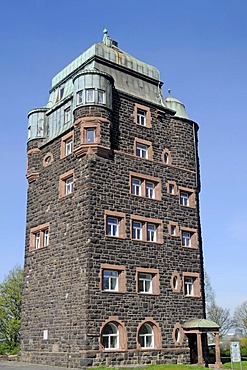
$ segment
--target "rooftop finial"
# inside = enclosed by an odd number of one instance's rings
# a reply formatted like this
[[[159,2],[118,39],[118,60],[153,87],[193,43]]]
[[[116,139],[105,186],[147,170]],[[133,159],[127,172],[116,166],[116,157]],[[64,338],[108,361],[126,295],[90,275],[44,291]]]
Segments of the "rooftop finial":
[[[104,36],[103,37],[103,41],[102,39],[103,43],[105,43],[106,45],[106,40],[108,36],[107,37],[108,31],[105,27],[103,31]]]
[[[171,89],[168,89],[168,97],[171,97]]]

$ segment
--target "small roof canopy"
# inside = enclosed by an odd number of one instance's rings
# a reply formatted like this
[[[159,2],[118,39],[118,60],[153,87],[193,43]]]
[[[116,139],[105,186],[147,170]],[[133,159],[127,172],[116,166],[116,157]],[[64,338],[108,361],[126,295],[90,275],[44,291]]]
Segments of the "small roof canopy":
[[[219,330],[220,326],[216,323],[213,321],[205,319],[194,319],[188,321],[183,324],[183,329],[187,330],[194,329],[210,329]]]

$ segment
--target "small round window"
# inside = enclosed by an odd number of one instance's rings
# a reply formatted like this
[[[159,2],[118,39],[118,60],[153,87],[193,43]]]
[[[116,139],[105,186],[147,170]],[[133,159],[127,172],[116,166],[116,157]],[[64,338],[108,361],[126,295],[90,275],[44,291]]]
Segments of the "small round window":
[[[49,166],[52,162],[53,161],[53,157],[52,153],[47,153],[44,158],[43,161],[43,166],[45,167]]]

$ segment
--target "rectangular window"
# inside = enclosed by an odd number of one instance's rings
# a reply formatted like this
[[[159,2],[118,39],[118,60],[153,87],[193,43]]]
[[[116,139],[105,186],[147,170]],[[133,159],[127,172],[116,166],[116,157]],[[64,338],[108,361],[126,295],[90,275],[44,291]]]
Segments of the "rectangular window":
[[[185,272],[183,275],[184,295],[187,297],[199,297],[201,296],[200,285],[199,273]]]
[[[61,100],[63,98],[65,89],[64,90],[64,86],[62,86],[61,88],[60,86],[59,95],[59,99]]]
[[[144,126],[146,125],[146,116],[147,112],[145,110],[141,109],[138,108],[137,111],[137,123]]]
[[[98,103],[101,104],[105,104],[105,92],[104,90],[100,90],[99,88],[98,93]]]
[[[119,236],[119,220],[116,218],[111,217],[107,217],[107,235],[110,236]]]
[[[72,193],[73,191],[73,176],[70,177],[66,179],[65,180],[65,195],[68,195]]]
[[[133,221],[132,224],[132,237],[133,239],[142,240],[142,226],[143,226],[141,222],[135,221]]]
[[[103,270],[103,290],[108,291],[118,291],[118,278],[119,274],[118,271],[112,270]]]
[[[139,273],[138,276],[138,292],[141,293],[147,293],[151,294],[152,292],[152,278],[153,278],[151,274],[143,273]]]
[[[49,246],[50,241],[49,238],[49,225],[50,224],[46,223],[30,229],[30,250],[36,250]]]
[[[103,264],[101,264],[100,269],[100,290],[104,292],[125,293],[126,291],[126,270],[125,266],[121,265]]]
[[[126,238],[125,225],[125,214],[120,212],[108,211],[109,210],[105,211],[105,232],[106,236],[122,238]]]
[[[87,128],[86,131],[86,141],[87,143],[91,143],[95,142],[95,128]]]
[[[176,234],[176,226],[175,225],[171,225],[170,231],[171,230],[170,232],[172,236],[175,236]]]
[[[157,242],[156,241],[156,234],[157,226],[155,224],[147,223],[147,241]]]
[[[136,282],[137,292],[143,294],[151,294],[158,295],[160,294],[159,285],[159,271],[158,269],[148,268],[137,267],[136,272]]]
[[[198,248],[198,244],[197,231],[196,229],[187,228],[185,227],[181,227],[181,241],[182,247],[185,247]]]
[[[158,243],[162,244],[163,242],[163,225],[161,220],[157,219],[141,217],[141,216],[132,215],[130,216],[131,220],[131,236],[133,240],[141,240],[141,241]]]
[[[179,237],[179,230],[178,223],[173,221],[169,221],[168,226],[168,232],[171,236],[175,237]]]
[[[59,198],[70,195],[71,194],[74,192],[74,170],[71,170],[66,173],[60,176],[59,181]]]
[[[179,187],[179,201],[180,205],[187,207],[195,208],[195,191],[192,189],[181,187]]]
[[[140,196],[141,194],[141,183],[142,183],[140,179],[132,178],[132,185],[131,192],[133,195],[137,195]]]
[[[152,143],[149,141],[137,138],[135,138],[134,143],[134,154],[138,157],[151,160],[153,156],[152,147]]]
[[[83,90],[81,90],[77,92],[76,95],[76,104],[79,105],[83,103]]]
[[[65,156],[70,155],[72,153],[73,147],[73,141],[71,136],[69,139],[65,140]]]
[[[69,122],[71,119],[71,109],[70,107],[64,110],[64,122],[65,124]]]
[[[94,89],[87,89],[85,90],[86,96],[85,102],[88,103],[93,103],[94,101]]]
[[[131,194],[151,199],[161,200],[161,182],[159,178],[154,177],[147,175],[136,173],[134,172],[130,172],[130,192]]]
[[[151,122],[152,118],[151,117],[151,113],[150,108],[136,103],[134,106],[133,116],[134,118],[134,123],[143,126],[147,128],[150,128],[151,126]]]
[[[74,137],[73,130],[62,137],[61,142],[61,149],[60,158],[62,159],[71,154],[72,154],[73,150],[73,135]]]

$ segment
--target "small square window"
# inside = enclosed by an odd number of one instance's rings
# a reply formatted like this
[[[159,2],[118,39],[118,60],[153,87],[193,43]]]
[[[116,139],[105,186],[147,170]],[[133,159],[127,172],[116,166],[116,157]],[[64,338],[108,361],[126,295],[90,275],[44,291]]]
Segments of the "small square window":
[[[105,104],[105,92],[104,90],[100,90],[99,88],[98,93],[98,103],[101,104]]]
[[[182,231],[182,246],[190,247],[191,245],[191,234],[188,232]]]
[[[74,170],[72,170],[60,176],[59,183],[59,198],[73,194],[74,190]]]
[[[86,141],[87,143],[91,143],[95,142],[95,128],[87,128],[86,131]]]
[[[178,191],[177,186],[175,181],[169,180],[167,183],[167,192],[171,195],[177,195],[178,193]]]
[[[119,222],[118,218],[111,217],[107,217],[107,235],[110,236],[119,236]]]
[[[69,155],[73,153],[73,131],[70,132],[62,137],[61,142],[61,151],[60,158],[62,159]]]
[[[137,292],[143,294],[150,294],[159,295],[160,292],[159,287],[159,273],[158,269],[148,268],[137,267],[136,272],[136,274]]]
[[[187,297],[200,297],[201,295],[200,288],[199,273],[195,273],[185,272],[187,273],[183,273],[183,279],[184,291],[184,295]]]
[[[94,98],[94,89],[86,89],[85,91],[86,95],[85,102],[88,103],[93,103],[95,101]]]
[[[180,204],[184,206],[189,206],[189,197],[188,193],[182,192],[180,192]]]
[[[184,280],[185,295],[188,296],[193,296],[194,294],[193,283],[194,285],[194,279],[189,277],[186,277]]]
[[[140,196],[141,194],[141,184],[142,184],[141,180],[136,178],[132,178],[132,189],[131,193],[134,195],[136,195]]]
[[[65,195],[69,195],[69,194],[73,193],[73,185],[74,179],[73,181],[73,176],[70,177],[65,180]]]
[[[105,232],[106,236],[122,238],[125,238],[125,214],[120,212],[109,211],[105,211]]]
[[[195,193],[193,189],[183,188],[185,187],[179,187],[179,201],[180,205],[187,207],[195,208]]]
[[[132,215],[130,217],[132,221],[131,222],[131,237],[133,240],[157,243],[163,243],[163,230],[162,221],[158,219],[148,218]]]
[[[151,294],[152,292],[152,280],[153,278],[151,274],[145,273],[139,273],[138,276],[138,292],[141,293],[147,293]]]
[[[144,197],[146,198],[160,200],[161,198],[161,182],[159,178],[153,177],[138,173],[132,172],[130,172],[130,193],[133,195]]]
[[[76,95],[76,104],[79,105],[83,103],[83,90],[81,90],[77,92]]]
[[[147,112],[146,111],[141,109],[137,109],[137,123],[144,126],[146,125],[146,116]]]
[[[152,159],[152,143],[148,141],[140,139],[135,138],[134,145],[134,154],[138,157],[145,159]]]
[[[139,157],[144,158],[148,158],[148,146],[146,145],[141,144],[137,143],[136,148],[136,155]]]
[[[118,280],[119,272],[114,270],[103,270],[103,290],[108,291],[118,291]]]
[[[146,197],[149,198],[154,199],[155,197],[155,184],[152,182],[147,181],[145,182],[146,188]]]
[[[181,227],[181,231],[182,247],[186,247],[197,248],[198,246],[197,232],[196,229],[184,228]]]

